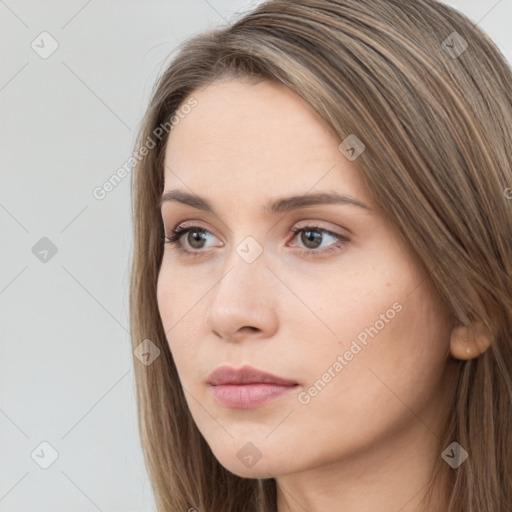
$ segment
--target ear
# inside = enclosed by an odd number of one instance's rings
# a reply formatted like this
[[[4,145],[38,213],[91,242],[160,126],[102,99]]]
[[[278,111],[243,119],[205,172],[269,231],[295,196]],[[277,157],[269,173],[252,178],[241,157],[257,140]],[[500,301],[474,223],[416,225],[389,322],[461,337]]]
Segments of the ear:
[[[479,357],[482,354],[488,349],[492,342],[492,335],[482,322],[477,322],[467,326],[459,324],[452,329],[450,341],[450,353],[454,358],[462,360],[467,360]]]

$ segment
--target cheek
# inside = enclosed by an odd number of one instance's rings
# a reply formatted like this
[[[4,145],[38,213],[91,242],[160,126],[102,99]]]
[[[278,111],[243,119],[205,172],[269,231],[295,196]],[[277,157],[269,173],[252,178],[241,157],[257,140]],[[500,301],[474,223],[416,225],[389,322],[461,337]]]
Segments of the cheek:
[[[165,267],[162,267],[157,282],[157,302],[162,324],[169,346],[177,365],[176,357],[178,354],[180,335],[181,325],[182,321],[178,321],[183,315],[182,309],[184,301],[183,293],[180,293],[180,284]]]
[[[157,302],[160,315],[165,330],[169,329],[166,325],[168,322],[169,315],[171,314],[171,310],[170,306],[172,302],[172,288],[170,285],[170,280],[168,279],[166,271],[162,268],[159,273],[157,284]]]
[[[422,379],[426,385],[439,379],[445,364],[445,354],[448,344],[449,326],[446,313],[430,282],[411,261],[398,252],[380,250],[379,257],[370,251],[358,258],[344,260],[344,270],[333,271],[330,278],[324,278],[315,288],[303,281],[296,293],[308,298],[308,304],[317,315],[298,319],[297,332],[302,333],[300,346],[303,358],[308,363],[303,368],[312,384],[328,371],[337,375],[344,375],[331,388],[357,387],[360,391],[365,389],[375,398],[381,392],[386,395],[386,386],[378,379],[380,371],[389,384],[407,392],[414,389],[414,379]],[[378,387],[370,391],[372,381]],[[387,247],[381,242],[380,248]]]
[[[186,286],[183,272],[176,266],[167,261],[164,253],[164,259],[158,276],[157,285],[157,299],[160,315],[167,330],[178,322],[185,314],[187,309],[191,309],[193,305],[193,299],[191,291],[196,288],[196,283],[192,286]]]
[[[386,259],[383,254],[379,259],[368,258],[358,253],[354,258],[345,258],[342,266],[333,268],[330,272],[316,279],[298,280],[294,290],[299,297],[303,297],[311,312],[306,311],[302,306],[297,315],[297,320],[312,339],[311,331],[315,330],[318,334],[314,337],[323,339],[323,345],[335,352],[348,349],[352,340],[357,338],[363,343],[376,335],[387,331],[400,315],[404,299],[416,283],[414,276],[407,274],[405,265],[398,265],[390,258]],[[316,342],[314,348],[319,349]]]
[[[378,296],[386,300],[367,297],[362,312],[350,308],[350,314],[340,313],[336,325],[337,336],[324,336],[325,346],[315,352],[304,345],[303,361],[307,360],[305,367],[304,391],[299,400],[301,405],[294,416],[296,421],[304,421],[313,432],[321,429],[327,436],[338,440],[342,450],[360,448],[372,440],[380,439],[416,419],[416,414],[421,418],[428,418],[445,390],[446,349],[448,332],[447,318],[438,308],[435,300],[422,284],[411,295],[409,289],[397,290]],[[391,307],[399,302],[401,307]],[[349,309],[349,300],[345,304]]]
[[[354,393],[349,402],[361,405],[365,403],[381,411],[383,418],[393,411],[384,409],[390,404],[396,404],[398,410],[406,404],[414,404],[419,408],[428,401],[433,392],[439,392],[446,366],[446,354],[449,342],[449,318],[437,297],[430,292],[429,284],[425,281],[414,289],[406,285],[400,287],[384,286],[385,293],[380,294],[381,300],[368,300],[365,306],[366,310],[363,315],[355,311],[347,321],[348,330],[343,335],[337,348],[347,362],[343,370],[344,384],[338,383]]]
[[[194,286],[186,286],[183,275],[178,272],[171,272],[171,265],[161,267],[157,282],[157,302],[162,323],[170,350],[180,375],[186,379],[190,372],[186,369],[192,364],[193,357],[190,355],[199,353],[201,341],[204,337],[204,326],[205,302],[199,300],[206,291],[197,290],[196,283],[188,282]]]

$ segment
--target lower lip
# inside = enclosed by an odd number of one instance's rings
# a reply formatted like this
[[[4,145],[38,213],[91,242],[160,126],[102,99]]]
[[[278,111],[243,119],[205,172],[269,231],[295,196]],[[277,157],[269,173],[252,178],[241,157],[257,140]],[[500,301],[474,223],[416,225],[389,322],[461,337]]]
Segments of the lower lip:
[[[266,383],[254,383],[256,384],[235,385],[235,384],[211,386],[212,391],[217,401],[222,405],[227,407],[244,409],[253,408],[272,400],[295,389],[296,385],[285,386],[281,385]]]

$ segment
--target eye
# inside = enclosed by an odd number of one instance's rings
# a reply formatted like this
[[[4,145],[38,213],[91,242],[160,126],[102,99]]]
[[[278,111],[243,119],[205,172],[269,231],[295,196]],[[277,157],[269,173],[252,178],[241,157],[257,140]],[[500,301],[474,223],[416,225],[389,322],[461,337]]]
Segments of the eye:
[[[198,255],[200,250],[205,248],[204,243],[208,238],[209,231],[198,226],[191,226],[187,227],[179,226],[173,230],[172,229],[171,235],[165,235],[165,243],[169,243],[170,245],[174,246],[181,252],[191,255]],[[182,240],[184,237],[192,250],[185,247]]]
[[[291,233],[295,234],[294,239],[300,234],[299,240],[306,246],[306,250],[300,251],[308,255],[321,256],[343,248],[350,241],[347,237],[341,234],[333,232],[319,226],[308,225],[308,226],[292,228]],[[327,245],[327,249],[317,249],[322,246],[324,240],[329,238],[337,243]]]
[[[301,233],[300,240],[307,248],[299,251],[300,254],[315,256],[321,256],[344,248],[345,244],[350,240],[345,236],[320,227],[315,225],[307,225],[309,226],[297,227],[290,230],[289,234],[293,234],[295,239]],[[166,235],[164,242],[176,247],[176,249],[187,256],[197,256],[204,253],[203,249],[207,248],[204,243],[214,235],[207,230],[198,226],[184,226],[180,225],[172,231],[170,235]],[[322,243],[329,238],[335,242],[327,245],[328,248],[322,247]]]

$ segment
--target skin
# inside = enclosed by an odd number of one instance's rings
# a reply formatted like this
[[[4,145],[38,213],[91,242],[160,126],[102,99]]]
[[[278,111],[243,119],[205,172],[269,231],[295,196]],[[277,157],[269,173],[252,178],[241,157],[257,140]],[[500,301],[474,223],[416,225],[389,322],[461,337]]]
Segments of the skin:
[[[165,191],[180,189],[209,200],[216,215],[175,201],[162,204],[162,218],[167,236],[183,222],[209,231],[203,242],[193,233],[182,235],[182,245],[200,255],[191,257],[166,243],[157,288],[160,315],[193,419],[220,463],[231,472],[249,478],[275,478],[278,486],[278,511],[421,511],[420,500],[434,463],[446,446],[440,446],[440,434],[447,418],[454,389],[455,357],[464,358],[469,342],[473,357],[478,356],[477,338],[455,321],[404,239],[372,200],[355,161],[348,160],[338,149],[341,140],[307,102],[286,87],[272,83],[223,80],[193,93],[198,105],[172,129],[165,152]],[[206,381],[212,371],[224,364],[237,368],[246,364],[298,383],[297,390],[253,409],[231,409],[217,404]],[[270,198],[335,190],[367,204],[368,210],[351,205],[323,204],[285,213],[269,214],[262,207]],[[382,318],[394,303],[401,307],[351,360],[306,405],[299,400],[349,348],[359,334]],[[304,233],[290,234],[290,228],[316,225],[349,238],[341,247],[335,237],[319,230],[316,246]],[[263,252],[250,264],[235,251],[248,235],[256,239]],[[250,441],[262,455],[251,468],[243,465],[236,453]],[[304,253],[308,249],[323,256]]]

